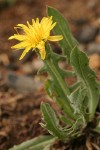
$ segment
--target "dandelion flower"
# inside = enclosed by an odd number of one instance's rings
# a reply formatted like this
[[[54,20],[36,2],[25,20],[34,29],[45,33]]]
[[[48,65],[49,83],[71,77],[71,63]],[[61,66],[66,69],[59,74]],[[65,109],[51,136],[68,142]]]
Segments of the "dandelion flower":
[[[46,56],[45,43],[47,41],[58,41],[63,39],[62,35],[50,36],[50,32],[54,27],[56,25],[56,21],[55,23],[53,23],[52,16],[50,17],[43,17],[43,18],[39,23],[39,19],[37,17],[36,22],[33,18],[32,21],[32,26],[27,20],[27,26],[23,24],[19,24],[14,28],[17,29],[21,29],[23,30],[23,34],[19,34],[17,30],[17,34],[15,34],[8,39],[12,40],[10,39],[15,39],[19,41],[19,43],[11,47],[11,48],[16,49],[24,49],[24,50],[20,58],[20,60],[25,56],[28,51],[29,53],[29,50],[33,49],[34,51],[37,47],[39,53],[41,57],[41,59],[43,59],[44,60]]]

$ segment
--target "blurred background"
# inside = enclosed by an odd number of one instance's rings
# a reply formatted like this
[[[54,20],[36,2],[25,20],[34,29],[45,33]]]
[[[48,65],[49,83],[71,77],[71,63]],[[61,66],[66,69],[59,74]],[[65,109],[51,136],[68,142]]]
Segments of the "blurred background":
[[[12,51],[11,46],[17,42],[13,40],[9,41],[8,38],[15,33],[14,27],[19,23],[26,24],[27,20],[31,23],[32,18],[37,18],[37,17],[41,18],[46,15],[46,5],[48,5],[58,9],[65,17],[68,21],[72,32],[74,36],[80,44],[79,45],[82,50],[86,51],[89,57],[89,64],[92,69],[96,71],[97,76],[97,80],[100,80],[100,0],[0,0],[0,150],[6,150],[14,145],[43,133],[45,133],[44,129],[41,129],[39,123],[41,119],[41,113],[39,109],[41,101],[47,101],[46,92],[45,94],[44,88],[45,76],[36,75],[37,71],[43,64],[41,60],[37,58],[36,54],[31,51],[25,57],[22,61],[19,61],[19,58],[22,52],[23,51]],[[60,48],[54,42],[53,47],[54,51],[58,53],[60,52]],[[68,66],[62,61],[62,67],[67,70]],[[72,83],[72,79],[68,84]]]
[[[26,24],[26,21],[30,21],[31,24],[32,17],[33,18],[37,18],[37,17],[41,18],[46,15],[46,5],[48,5],[57,8],[67,19],[72,32],[76,38],[80,43],[83,49],[86,49],[90,51],[94,52],[100,51],[100,46],[99,48],[100,40],[100,36],[99,32],[100,24],[100,4],[99,0],[50,0],[52,1],[46,0],[0,0],[0,54],[7,54],[12,57],[14,57],[11,55],[15,55],[15,58],[18,59],[20,55],[20,51],[18,55],[16,54],[19,52],[12,52],[11,48],[10,47],[15,44],[13,40],[12,41],[8,41],[8,37],[14,34],[15,33],[14,28],[18,23],[21,23]]]

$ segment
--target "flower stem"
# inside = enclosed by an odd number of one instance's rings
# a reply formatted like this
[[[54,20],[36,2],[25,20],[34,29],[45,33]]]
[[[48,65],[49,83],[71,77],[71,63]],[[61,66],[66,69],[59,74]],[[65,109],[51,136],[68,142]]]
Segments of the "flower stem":
[[[70,93],[70,91],[67,84],[64,80],[59,71],[58,68],[56,60],[53,56],[53,53],[48,45],[47,47],[46,45],[46,49],[49,53],[50,54],[45,61],[46,66],[49,73],[53,81],[53,82],[59,90],[60,99],[61,99],[60,103],[68,116],[73,119],[74,119],[76,118],[73,113],[73,109],[70,104],[71,103],[68,97],[68,96]]]

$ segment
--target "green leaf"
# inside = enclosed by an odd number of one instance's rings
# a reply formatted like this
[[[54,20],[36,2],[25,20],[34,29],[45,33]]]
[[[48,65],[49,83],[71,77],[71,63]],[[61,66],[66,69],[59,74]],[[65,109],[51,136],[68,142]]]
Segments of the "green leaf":
[[[70,90],[67,84],[64,80],[64,75],[62,75],[61,70],[58,65],[58,63],[56,59],[55,60],[55,55],[50,46],[48,45],[46,45],[46,50],[49,54],[49,55],[45,61],[45,66],[46,64],[47,71],[49,74],[53,83],[53,86],[51,87],[55,88],[52,90],[54,90],[53,94],[54,93],[56,92],[57,94],[57,98],[56,98],[58,102],[58,95],[61,101],[62,99],[63,103],[63,107],[65,104],[66,110],[66,112],[69,117],[75,119],[75,116],[73,114],[73,110],[71,106],[70,105],[70,100],[68,98],[69,93],[70,95]],[[50,53],[51,51],[51,55]]]
[[[57,92],[55,88],[54,82],[52,80],[48,79],[46,82],[45,87],[47,94],[52,98],[54,98],[58,96]]]
[[[94,130],[95,132],[100,133],[100,127],[96,127]]]
[[[15,4],[17,0],[5,0],[4,2],[7,6],[11,6]]]
[[[54,29],[53,30],[56,35],[61,35],[63,36],[63,40],[59,41],[59,43],[61,47],[63,50],[64,55],[66,55],[69,60],[70,58],[70,53],[71,51],[76,45],[77,44],[73,37],[69,27],[68,24],[68,23],[61,13],[55,9],[51,7],[49,7],[48,6],[47,11],[48,16],[53,16],[53,21],[56,22],[57,22],[57,23]]]
[[[68,71],[61,69],[59,71],[64,79],[66,76],[67,78],[74,77],[76,76],[75,72],[71,71]]]
[[[55,141],[57,139],[52,136],[47,135],[45,136],[40,136],[35,138],[22,143],[19,145],[13,146],[15,147],[8,149],[11,150],[51,150],[47,148],[50,147]]]
[[[63,111],[66,115],[67,118],[64,120],[68,120],[66,121],[67,125],[71,125],[70,124],[72,125],[73,123],[73,119],[71,119],[68,115],[68,105],[64,99],[60,98],[59,92],[60,94],[60,89],[53,83],[55,82],[51,80],[47,80],[46,85],[45,83],[45,88],[46,90],[48,95],[52,98],[53,98],[53,99],[58,105],[62,110],[63,108]]]
[[[53,135],[54,136],[58,137],[63,140],[67,137],[66,136],[65,131],[64,133],[62,128],[61,128],[59,124],[59,120],[57,118],[55,113],[48,103],[42,103],[41,106],[41,110],[43,115],[43,119],[45,123],[43,126],[47,129],[48,129],[49,133]]]
[[[88,101],[88,107],[90,120],[94,117],[94,113],[95,113],[97,105],[98,105],[99,97],[99,91],[97,87],[97,84],[95,80],[96,75],[95,75],[94,71],[92,71],[89,67],[88,63],[89,61],[87,55],[83,52],[81,51],[76,47],[72,50],[70,60],[71,60],[71,64],[73,67],[77,75],[79,81],[82,83],[81,86],[86,89],[87,93]]]
[[[41,67],[38,71],[37,74],[37,75],[40,74],[47,72],[46,66]]]
[[[77,88],[76,90],[69,95],[69,98],[71,102],[71,104],[74,110],[74,113],[78,114],[77,113],[79,114],[82,113],[83,102],[85,98],[86,94],[86,89]]]
[[[72,126],[73,124],[74,123],[70,121],[67,116],[62,115],[61,117],[60,115],[60,120],[64,122],[67,126]]]
[[[95,132],[100,133],[100,113],[99,116],[96,118],[97,122],[96,128],[94,130]]]
[[[81,87],[81,82],[77,82],[79,81],[76,82],[72,85],[69,87],[71,92],[71,93],[75,91],[77,89]]]

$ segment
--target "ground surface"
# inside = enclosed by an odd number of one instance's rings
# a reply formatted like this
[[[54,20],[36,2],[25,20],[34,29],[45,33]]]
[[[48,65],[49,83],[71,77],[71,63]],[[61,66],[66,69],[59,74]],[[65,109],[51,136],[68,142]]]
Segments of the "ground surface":
[[[27,20],[31,21],[32,18],[40,17],[40,18],[46,15],[45,11],[46,5],[50,5],[60,10],[69,21],[69,24],[74,35],[80,43],[80,47],[86,51],[90,58],[90,67],[94,69],[97,75],[97,79],[100,80],[100,30],[99,32],[100,24],[100,7],[99,0],[76,0],[78,1],[72,0],[51,0],[53,1],[45,0],[29,0],[16,1],[16,3],[10,6],[3,0],[0,3],[0,150],[7,150],[14,145],[22,142],[37,136],[41,134],[47,134],[47,130],[46,132],[39,124],[41,121],[40,103],[43,101],[50,101],[46,95],[43,84],[45,81],[47,75],[43,76],[37,75],[36,77],[36,73],[39,67],[41,67],[42,63],[36,56],[34,52],[30,52],[22,61],[17,60],[22,52],[12,52],[10,46],[14,44],[14,41],[8,41],[8,37],[15,33],[13,28],[16,24],[21,23],[26,23]],[[93,132],[91,132],[81,138],[71,142],[64,144],[60,142],[54,145],[56,150],[89,150],[99,150],[100,146],[100,136]],[[59,48],[54,44],[54,49],[59,53]],[[100,106],[99,104],[97,110],[100,114]],[[70,80],[69,83],[70,83],[74,80]],[[66,64],[64,67],[67,68]]]

